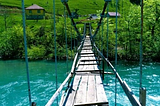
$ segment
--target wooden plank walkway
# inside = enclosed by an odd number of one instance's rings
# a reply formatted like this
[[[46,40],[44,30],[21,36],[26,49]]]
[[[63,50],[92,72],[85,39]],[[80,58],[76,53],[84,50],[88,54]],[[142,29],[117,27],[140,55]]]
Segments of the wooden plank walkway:
[[[93,53],[92,48],[91,42],[89,36],[87,36],[84,42],[84,44],[80,53],[80,57],[78,61],[77,68],[75,72],[75,76],[73,80],[72,86],[71,86],[66,98],[65,102],[64,102],[63,106],[100,106],[108,106],[108,104],[109,104],[104,90],[103,83],[101,78],[100,73],[101,70],[99,69],[97,60]]]

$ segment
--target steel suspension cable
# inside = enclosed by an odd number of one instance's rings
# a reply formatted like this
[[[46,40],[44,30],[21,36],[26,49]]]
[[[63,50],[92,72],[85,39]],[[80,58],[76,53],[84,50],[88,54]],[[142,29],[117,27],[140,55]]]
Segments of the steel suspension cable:
[[[103,21],[102,23],[102,29],[101,42],[102,42],[101,49],[102,55],[103,53]]]
[[[72,25],[71,27],[71,59],[72,57]]]
[[[27,46],[26,32],[25,27],[26,29],[25,18],[25,11],[24,0],[22,0],[22,11],[23,25],[23,32],[24,40],[25,54],[26,68],[27,76],[28,90],[29,98],[29,102],[30,106],[32,105],[31,99],[31,95],[30,84],[29,71],[28,63],[28,59]]]
[[[72,24],[74,27],[76,32],[77,32],[79,39],[81,39],[81,35],[76,26],[76,24],[73,19],[70,9],[67,2],[69,1],[67,0],[61,0],[61,1],[64,5],[66,8],[68,12],[68,14],[71,20]]]
[[[109,42],[108,44],[109,32],[109,16],[107,16],[107,60],[108,58],[108,49],[109,45],[108,47]],[[109,11],[109,5],[107,8],[107,14]]]
[[[99,30],[98,34],[99,38],[99,46],[101,52],[101,38],[100,34],[101,35]],[[100,31],[100,28],[99,29]]]
[[[146,89],[142,87],[142,77],[143,65],[142,67],[143,59],[143,0],[141,0],[141,29],[140,44],[140,79],[139,77],[140,82],[139,95],[139,100],[142,106],[146,106]]]
[[[65,10],[66,10],[64,5],[64,25],[65,29],[64,27],[65,35],[66,47],[66,58],[67,70],[68,73],[68,45],[67,42],[68,44],[67,39],[67,33],[66,26],[67,28],[66,21],[66,14]]]
[[[143,0],[141,0],[141,31],[140,44],[140,88],[142,88],[142,67],[143,55],[142,56],[143,52],[143,47],[142,43],[143,29]]]
[[[116,34],[115,43],[116,41],[115,48],[115,68],[117,71],[117,20],[118,16],[117,18],[118,6],[118,0],[116,0],[116,31],[115,36]],[[117,76],[115,74],[115,106],[117,106]]]
[[[54,23],[53,21],[54,27],[54,40],[55,54],[55,73],[56,87],[56,92],[58,88],[57,76],[58,78],[57,73],[57,50],[56,37],[56,22],[55,9],[55,0],[53,0],[53,17]],[[58,98],[56,99],[57,105],[58,106]]]
[[[105,15],[105,11],[108,4],[108,2],[106,0],[102,11],[100,20],[97,27],[95,32],[93,36],[91,37],[94,38],[98,32],[101,25],[103,19]]]
[[[109,32],[109,16],[107,16],[107,60],[108,58],[108,46],[109,48],[108,44]],[[107,15],[109,11],[109,6],[107,8]],[[107,78],[107,85],[108,83],[108,76]],[[107,69],[108,71],[108,66]],[[107,4],[109,5],[109,3]]]
[[[76,36],[75,38],[76,34],[74,32],[74,55],[76,51],[75,46],[75,40]]]

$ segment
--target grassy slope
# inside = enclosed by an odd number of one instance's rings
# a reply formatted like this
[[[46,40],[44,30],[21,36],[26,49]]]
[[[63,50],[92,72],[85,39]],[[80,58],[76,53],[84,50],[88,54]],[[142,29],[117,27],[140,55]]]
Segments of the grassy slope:
[[[104,4],[104,0],[69,0],[68,4],[69,4],[71,11],[74,11],[74,9],[79,9],[78,13],[81,14],[87,14],[96,13],[96,10],[100,10],[102,9]],[[27,7],[33,4],[36,4],[45,8],[47,12],[52,12],[53,5],[53,1],[52,0],[36,0],[32,0],[32,3],[31,0],[25,0],[25,7]],[[21,0],[0,0],[1,5],[13,6],[16,7],[21,8]],[[58,10],[55,10],[61,14],[63,13],[63,6],[61,2],[61,0],[56,0],[56,9]],[[47,2],[47,1],[48,1],[48,5]]]
[[[74,9],[79,9],[78,12],[78,14],[83,15],[95,13],[98,13],[95,11],[100,10],[102,10],[104,4],[104,0],[69,0],[68,3],[71,10],[72,11],[76,10]],[[38,0],[32,0],[32,3],[31,0],[24,0],[25,2],[25,7],[27,7],[33,4],[36,4],[43,7],[48,12],[52,13],[53,9],[53,0]],[[0,4],[6,6],[16,7],[21,8],[21,0],[0,0]],[[62,5],[61,0],[56,0],[56,12],[57,14],[61,14],[65,13],[63,12],[64,8],[63,3]],[[21,14],[16,14],[18,15],[13,15],[13,17],[18,17],[13,19],[16,19],[17,23],[21,23],[22,18]],[[3,26],[4,22],[4,21],[2,21],[0,22]],[[80,18],[77,20],[76,18],[75,21],[78,21],[82,19]],[[41,20],[41,21],[36,24],[36,25],[43,21],[45,20]],[[11,14],[10,14],[8,20],[10,20],[9,18],[11,18]],[[1,20],[3,20],[3,17],[0,17]],[[48,22],[46,23],[49,23],[51,21],[49,20],[46,21],[50,21]],[[7,27],[12,27],[8,25]],[[26,20],[28,21],[27,22],[32,22],[30,21]],[[48,1],[48,5],[47,2],[47,1]],[[43,23],[45,23],[44,21]],[[26,23],[28,24],[30,23]],[[12,23],[11,25],[13,25]],[[81,26],[80,24],[79,26]]]
[[[95,11],[100,10],[102,10],[104,5],[104,0],[69,0],[68,4],[72,12],[73,11],[76,9],[80,9],[78,10],[78,14],[83,15],[91,14],[94,13],[98,13]],[[27,7],[33,4],[36,4],[42,6],[48,12],[52,13],[53,9],[53,0],[38,0],[32,0],[32,3],[31,0],[24,0],[25,2],[25,7]],[[0,0],[0,5],[4,5],[9,6],[21,8],[21,0]],[[15,19],[13,20],[17,23],[13,23],[7,22],[7,27],[12,27],[13,24],[21,24],[22,20],[22,18],[21,14],[9,14],[8,20]],[[56,0],[56,13],[59,14],[63,14],[64,7],[60,0]],[[109,11],[115,11],[115,6],[113,2],[116,2],[112,0],[112,4],[111,2],[109,6]],[[47,25],[52,21],[50,20],[45,20],[48,22],[46,22],[43,20],[42,20],[35,25],[40,26],[45,24],[41,24],[41,22],[44,23],[48,23]],[[79,19],[75,19],[75,21],[77,21],[82,20],[88,18],[86,17],[79,17]],[[124,2],[125,6],[126,4],[129,5],[129,0],[125,1]],[[28,26],[31,21],[32,24],[32,21],[26,20]],[[4,26],[4,21],[0,21],[0,24]],[[0,20],[4,20],[4,16],[3,18],[0,14]],[[123,2],[120,0],[120,7],[122,6],[121,2]],[[120,9],[119,11],[121,14],[122,10],[122,9]],[[78,26],[83,26],[79,24]],[[0,29],[0,30],[4,28],[5,27],[1,28]],[[47,1],[48,1],[48,5],[47,2]],[[97,27],[97,24],[96,25]]]

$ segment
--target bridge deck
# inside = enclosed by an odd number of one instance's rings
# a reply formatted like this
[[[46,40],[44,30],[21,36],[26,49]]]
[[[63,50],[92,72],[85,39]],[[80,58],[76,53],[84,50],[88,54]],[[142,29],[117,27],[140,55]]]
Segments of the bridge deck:
[[[100,75],[100,71],[101,71],[98,66],[99,63],[95,60],[97,60],[93,53],[92,48],[91,42],[89,36],[87,36],[84,42],[84,44],[82,48],[82,50],[79,57],[80,57],[78,61],[77,67],[76,74],[73,80],[72,86],[71,86],[69,91],[67,95],[67,97],[64,103],[65,106],[76,106],[93,105],[99,105],[108,106],[108,102],[104,89],[102,80]]]

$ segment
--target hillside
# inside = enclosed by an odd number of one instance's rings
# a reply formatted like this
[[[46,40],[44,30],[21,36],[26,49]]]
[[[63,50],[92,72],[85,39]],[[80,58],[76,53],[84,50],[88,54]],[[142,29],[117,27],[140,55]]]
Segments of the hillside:
[[[0,0],[0,26],[1,24],[0,31],[0,58],[4,58],[8,59],[13,58],[24,58],[23,35],[21,8],[21,0]],[[28,55],[30,59],[50,59],[54,58],[54,54],[53,21],[52,10],[53,12],[52,0],[45,1],[41,0],[42,1],[33,0],[30,3],[30,0],[25,0],[25,8],[33,4],[36,4],[44,8],[45,8],[46,12],[45,19],[37,21],[38,20],[26,20],[26,28],[28,47]],[[140,36],[141,10],[140,6],[135,4],[138,4],[138,0],[130,2],[130,0],[118,0],[118,12],[122,15],[118,20],[118,57],[122,59],[135,60],[139,60],[139,46]],[[160,31],[159,33],[160,27],[160,0],[144,0],[144,23],[143,46],[143,55],[145,60],[155,60],[159,62],[160,58],[159,52],[160,54]],[[92,28],[95,29],[99,20],[87,20],[89,14],[97,14],[99,17],[101,12],[97,10],[102,10],[104,4],[104,0],[69,0],[68,3],[72,12],[78,9],[78,14],[82,16],[74,20],[79,23],[77,26],[80,32],[83,33],[83,23],[88,22],[92,22]],[[57,50],[57,54],[59,58],[66,58],[65,44],[64,17],[62,16],[64,9],[63,4],[62,6],[61,0],[56,0],[56,25],[57,45],[58,49]],[[68,52],[69,57],[73,57],[73,45],[78,46],[76,35],[74,29],[71,25],[70,19],[67,17],[67,26],[68,44],[69,54]],[[109,18],[109,57],[114,59],[115,48],[114,50],[115,44],[115,18]],[[95,38],[97,42],[96,42],[99,48],[103,47],[106,55],[106,45],[102,46],[101,40],[99,36],[102,30],[100,30]],[[104,44],[107,44],[106,34],[107,32],[107,24],[106,17],[103,21],[104,25],[103,32],[104,40]],[[111,0],[113,1],[109,5],[109,11],[115,11],[115,0]]]
[[[96,1],[94,2],[90,0],[69,0],[68,4],[69,4],[72,11],[74,11],[74,9],[81,9],[78,11],[80,14],[84,14],[95,13],[97,9],[101,9],[102,8],[102,4],[105,2],[103,0],[96,2]],[[33,4],[36,4],[40,6],[45,8],[47,12],[52,12],[53,6],[53,0],[46,0],[48,1],[42,0],[32,0],[32,3],[31,0],[25,0],[25,7],[27,7]],[[3,5],[15,7],[21,8],[21,1],[19,0],[0,0],[1,5]],[[61,15],[63,12],[63,3],[62,5],[61,0],[56,0],[56,11],[60,13]]]
[[[75,9],[79,9],[78,12],[79,14],[83,15],[96,13],[97,10],[102,10],[104,4],[104,0],[69,0],[68,3],[70,7],[71,11],[75,11]],[[45,8],[46,12],[52,12],[53,10],[53,0],[25,0],[25,7],[27,7],[33,4],[36,4],[44,8]],[[5,6],[7,6],[16,7],[20,9],[21,7],[21,0],[0,0],[0,5]],[[61,14],[63,14],[63,7],[64,9],[62,2],[61,4],[61,0],[56,0],[56,13]],[[110,7],[110,11],[115,11],[115,1],[112,0]],[[119,6],[119,10],[122,7],[122,2],[124,3],[123,4],[128,4],[129,2],[129,0],[123,1],[123,0],[119,0],[120,3],[118,4],[121,5],[121,6]]]

